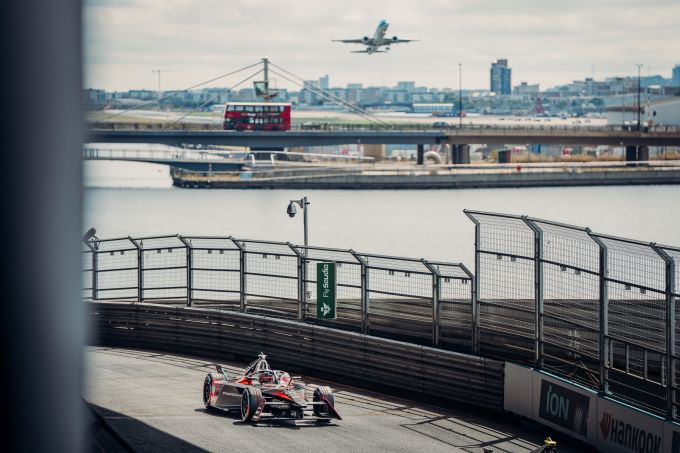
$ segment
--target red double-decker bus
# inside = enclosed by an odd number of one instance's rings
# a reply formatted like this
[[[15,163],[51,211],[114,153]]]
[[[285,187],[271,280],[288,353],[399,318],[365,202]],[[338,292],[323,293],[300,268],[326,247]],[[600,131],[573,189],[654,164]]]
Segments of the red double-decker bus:
[[[226,103],[224,118],[224,129],[241,131],[248,130],[279,131],[291,130],[291,103],[267,103],[245,102]]]

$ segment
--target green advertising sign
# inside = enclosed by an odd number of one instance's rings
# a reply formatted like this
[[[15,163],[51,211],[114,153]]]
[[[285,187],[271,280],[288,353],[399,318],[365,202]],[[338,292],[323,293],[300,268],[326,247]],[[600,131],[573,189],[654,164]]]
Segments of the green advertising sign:
[[[332,262],[322,262],[317,264],[317,318],[322,319],[336,319],[336,264]]]

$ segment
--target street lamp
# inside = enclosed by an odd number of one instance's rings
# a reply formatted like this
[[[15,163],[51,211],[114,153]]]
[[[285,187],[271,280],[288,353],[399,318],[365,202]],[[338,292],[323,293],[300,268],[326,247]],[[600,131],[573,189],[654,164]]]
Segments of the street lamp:
[[[459,63],[459,128],[462,128],[462,114],[463,116],[462,107],[462,63]]]
[[[641,64],[637,64],[638,71],[637,104],[637,126],[638,131],[641,131],[641,77],[640,72],[643,65]]]
[[[304,235],[304,246],[307,247],[308,245],[308,217],[307,213],[308,209],[307,206],[311,204],[307,201],[307,197],[304,197],[298,200],[290,200],[289,204],[287,208],[287,213],[292,219],[297,214],[296,203],[303,211]],[[305,256],[307,252],[305,248]]]

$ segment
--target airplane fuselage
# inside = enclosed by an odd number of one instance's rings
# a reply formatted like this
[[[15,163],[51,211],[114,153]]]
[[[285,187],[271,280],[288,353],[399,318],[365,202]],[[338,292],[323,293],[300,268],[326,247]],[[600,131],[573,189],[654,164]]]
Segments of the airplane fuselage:
[[[385,40],[384,39],[386,32],[389,26],[390,25],[384,20],[379,23],[373,35],[372,44],[367,46],[367,53],[371,54],[377,51],[380,47],[384,45]]]

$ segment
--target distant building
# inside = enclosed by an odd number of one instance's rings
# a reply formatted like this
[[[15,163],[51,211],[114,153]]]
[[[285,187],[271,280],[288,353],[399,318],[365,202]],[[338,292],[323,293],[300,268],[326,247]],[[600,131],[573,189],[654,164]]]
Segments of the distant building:
[[[678,65],[675,65],[672,71],[672,86],[679,87],[680,87],[680,64],[676,64]]]
[[[410,93],[414,91],[415,89],[415,82],[411,81],[398,81],[397,84],[396,89],[398,90],[402,90]]]
[[[413,112],[416,113],[439,114],[451,114],[454,110],[454,103],[413,103]]]
[[[157,91],[145,90],[129,90],[127,94],[129,98],[135,99],[146,100],[150,100],[155,99],[159,97]]]
[[[319,87],[324,90],[328,90],[329,88],[329,75],[325,75],[319,78]]]
[[[308,80],[304,82],[304,87],[300,94],[301,100],[304,104],[311,105],[317,103],[319,100],[318,92],[318,88],[320,88],[320,80]]]
[[[673,96],[643,101],[643,108],[640,119],[643,125],[655,125],[680,126],[680,97],[676,96]],[[627,100],[622,98],[622,102],[606,106],[606,118],[610,124],[636,124],[637,120],[637,112],[634,104],[635,100],[634,95],[629,95]]]
[[[529,97],[535,97],[539,94],[540,90],[539,84],[534,84],[530,85],[526,82],[521,82],[520,85],[514,87],[513,92],[514,95]]]
[[[511,70],[508,66],[508,59],[498,59],[496,63],[492,63],[490,73],[490,91],[499,95],[511,95]]]

